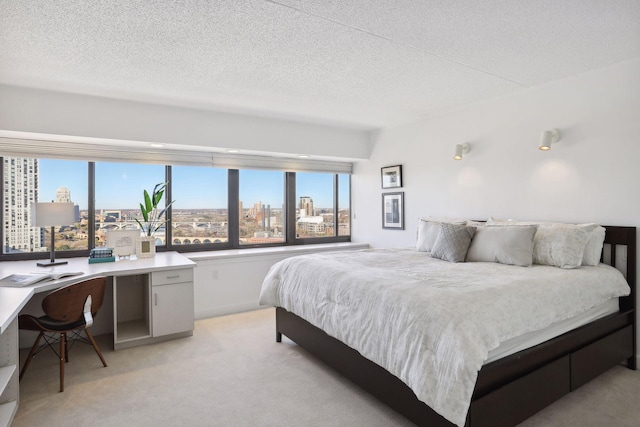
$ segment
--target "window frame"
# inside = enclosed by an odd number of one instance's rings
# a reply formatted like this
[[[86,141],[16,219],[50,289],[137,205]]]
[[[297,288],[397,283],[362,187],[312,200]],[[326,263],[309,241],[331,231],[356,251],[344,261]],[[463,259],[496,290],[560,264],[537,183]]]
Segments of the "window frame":
[[[239,232],[239,169],[227,168],[228,180],[227,204],[228,216],[228,241],[224,243],[177,245],[173,244],[173,231],[171,225],[165,228],[165,244],[156,247],[157,252],[175,251],[182,253],[214,251],[233,249],[245,249],[345,242],[351,242],[351,217],[350,220],[349,235],[339,236],[339,175],[345,175],[349,177],[349,195],[351,195],[351,175],[338,172],[326,172],[333,174],[333,183],[334,235],[329,237],[310,237],[300,238],[296,237],[296,172],[284,171],[284,197],[285,205],[284,234],[285,238],[283,242],[247,244],[240,245]],[[88,203],[87,210],[89,219],[88,230],[88,248],[84,250],[76,250],[60,252],[56,252],[56,258],[67,258],[88,256],[89,252],[95,245],[95,183],[95,161],[87,161],[87,169]],[[0,240],[4,246],[5,225],[4,220],[4,191],[5,187],[4,174],[4,158],[29,157],[40,158],[28,155],[9,155],[0,157],[0,175],[3,179],[0,183],[0,192],[3,196],[2,207],[0,211]],[[0,261],[19,260],[32,260],[45,259],[49,257],[49,251],[45,252],[0,253]],[[172,166],[164,163],[166,186],[164,201],[165,205],[175,197],[171,184]],[[167,222],[171,222],[173,214],[171,205],[166,212]],[[349,197],[349,212],[351,212],[351,197]]]
[[[293,204],[291,211],[293,214],[293,221],[292,226],[293,230],[292,237],[292,244],[298,244],[302,245],[309,244],[334,243],[339,242],[350,242],[351,234],[347,236],[339,236],[339,217],[338,213],[339,199],[339,173],[333,173],[333,209],[334,215],[333,223],[334,235],[330,237],[308,237],[300,238],[296,236],[296,227],[295,220],[296,204],[298,197],[296,193],[296,176],[293,172],[291,177],[292,187],[291,193],[286,193],[292,195],[290,202]],[[351,213],[351,197],[349,197],[349,210]],[[349,178],[349,191],[351,194],[351,181]]]
[[[228,169],[237,172],[237,187],[235,193],[237,197],[235,201],[236,215],[233,219],[237,222],[236,225],[235,230],[238,234],[234,240],[232,249],[260,248],[286,246],[291,245],[288,242],[288,229],[290,228],[288,210],[285,206],[285,212],[283,212],[284,217],[284,224],[285,232],[283,233],[285,237],[284,241],[280,242],[266,243],[240,244],[239,227],[239,216],[240,212],[238,211],[240,198],[239,199],[240,183],[239,179],[240,177],[240,170],[236,169]],[[284,186],[283,190],[285,205],[286,207],[288,205],[287,180],[288,180],[287,175],[289,172],[284,172]]]

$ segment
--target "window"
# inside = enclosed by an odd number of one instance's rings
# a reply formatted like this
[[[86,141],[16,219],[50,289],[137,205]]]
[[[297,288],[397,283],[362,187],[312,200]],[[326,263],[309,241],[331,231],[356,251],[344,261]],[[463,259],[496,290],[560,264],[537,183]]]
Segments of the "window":
[[[3,237],[2,254],[13,254],[50,251],[51,227],[33,227],[32,203],[53,201],[75,203],[75,223],[55,228],[54,243],[56,252],[88,250],[87,195],[87,185],[88,169],[87,162],[28,158],[4,157],[3,162],[4,183],[3,196]]]
[[[285,197],[285,176],[283,172],[249,170],[240,170],[239,175],[239,245],[252,245],[281,243],[285,241],[285,207],[284,203]]]
[[[212,245],[228,243],[229,234],[228,195],[228,174],[226,169],[185,166],[173,166],[171,172],[171,185],[174,202],[172,206],[171,237],[173,245]]]
[[[155,233],[158,250],[191,251],[345,241],[350,241],[350,175],[344,174],[243,169],[225,169],[202,166],[170,166],[129,162],[95,162],[14,157],[0,157],[2,193],[0,239],[2,243],[1,259],[27,259],[46,258],[49,252],[50,228],[32,227],[31,203],[50,200],[67,201],[75,204],[75,223],[55,228],[55,250],[62,257],[86,255],[91,248],[105,244],[107,230],[139,230],[140,210],[144,190],[150,191],[159,183],[167,183],[163,205],[172,200],[171,209],[166,212],[167,225]]]
[[[350,236],[350,220],[351,216],[350,209],[350,176],[346,174],[338,174],[338,181],[338,236]]]
[[[154,165],[127,163],[100,162],[95,164],[95,246],[103,246],[106,242],[106,232],[110,230],[140,229],[135,219],[142,220],[139,206],[143,199],[143,193],[146,189],[150,194],[156,184],[165,182],[165,167],[161,165]],[[166,241],[166,230],[162,228],[155,233],[156,239],[156,245],[164,245]]]
[[[296,173],[296,238],[331,237],[335,236],[335,209],[334,174],[318,173]]]

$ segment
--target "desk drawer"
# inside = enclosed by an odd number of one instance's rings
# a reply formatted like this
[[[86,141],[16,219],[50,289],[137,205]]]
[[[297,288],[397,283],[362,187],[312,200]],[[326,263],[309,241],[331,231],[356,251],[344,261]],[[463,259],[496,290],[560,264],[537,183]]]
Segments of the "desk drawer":
[[[169,284],[187,282],[193,282],[193,269],[186,269],[168,270],[162,271],[152,272],[152,286],[164,285]]]

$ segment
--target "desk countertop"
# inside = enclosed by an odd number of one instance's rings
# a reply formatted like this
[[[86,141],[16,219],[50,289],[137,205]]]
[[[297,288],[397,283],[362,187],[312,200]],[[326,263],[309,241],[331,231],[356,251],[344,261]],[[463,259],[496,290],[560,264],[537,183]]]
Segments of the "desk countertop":
[[[3,333],[19,312],[35,293],[46,292],[66,285],[94,277],[105,276],[117,276],[131,274],[143,274],[155,271],[171,270],[178,268],[194,268],[197,263],[176,252],[161,252],[150,258],[135,259],[123,259],[113,262],[89,264],[86,257],[65,259],[69,264],[50,267],[36,267],[36,260],[24,261],[8,261],[0,262],[0,278],[13,274],[40,272],[38,273],[54,272],[58,273],[67,271],[76,272],[82,271],[83,274],[58,280],[44,282],[20,288],[4,287],[0,286],[0,333]]]
[[[4,333],[9,326],[9,325],[34,294],[33,287],[16,288],[0,287],[0,334]]]

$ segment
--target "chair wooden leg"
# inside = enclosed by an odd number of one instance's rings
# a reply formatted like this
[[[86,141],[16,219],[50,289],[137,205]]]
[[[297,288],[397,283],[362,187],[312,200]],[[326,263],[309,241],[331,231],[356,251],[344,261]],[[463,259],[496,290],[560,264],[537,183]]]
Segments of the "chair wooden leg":
[[[94,349],[102,362],[104,367],[107,367],[107,364],[99,348],[92,335],[87,328],[86,330],[85,328],[85,332]]]
[[[64,334],[65,344],[65,362],[68,363],[69,361],[69,353],[68,338],[66,333]]]
[[[65,358],[66,350],[65,346],[66,342],[66,332],[61,332],[60,341],[60,392],[64,392],[64,372]]]
[[[21,380],[29,365],[38,347],[40,341],[43,335],[43,332],[40,332],[33,346],[32,347],[23,367],[19,375],[19,380]]]

